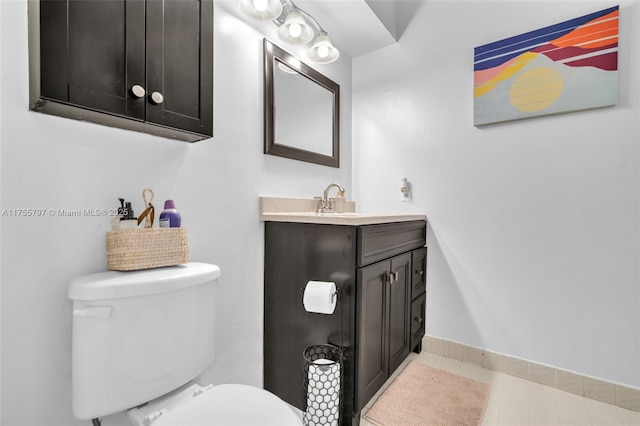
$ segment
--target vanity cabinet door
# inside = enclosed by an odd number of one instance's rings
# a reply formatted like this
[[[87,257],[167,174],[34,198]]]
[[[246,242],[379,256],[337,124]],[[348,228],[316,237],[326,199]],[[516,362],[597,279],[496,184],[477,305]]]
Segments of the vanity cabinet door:
[[[357,317],[357,339],[356,396],[356,412],[360,411],[386,381],[389,375],[388,356],[388,299],[389,261],[383,261],[358,270],[357,279],[357,304],[359,313]]]
[[[390,375],[402,362],[410,352],[410,325],[409,321],[411,286],[411,253],[406,253],[388,260],[358,269],[358,309],[357,346],[358,360],[356,377],[357,383],[356,405],[359,412],[384,383]]]
[[[411,252],[391,259],[391,271],[389,275],[393,277],[388,286],[389,301],[387,307],[389,322],[389,373],[391,374],[402,362],[410,352],[410,325],[409,320],[411,296]]]

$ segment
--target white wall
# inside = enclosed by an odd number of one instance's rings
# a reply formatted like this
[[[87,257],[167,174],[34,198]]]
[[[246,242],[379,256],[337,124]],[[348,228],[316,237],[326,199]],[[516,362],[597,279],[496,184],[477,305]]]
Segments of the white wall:
[[[188,229],[192,260],[218,264],[222,270],[216,305],[218,358],[204,379],[214,383],[232,382],[262,385],[263,226],[258,220],[258,195],[309,197],[317,195],[334,180],[351,189],[351,59],[345,55],[337,62],[320,70],[342,86],[342,163],[340,170],[262,154],[262,35],[235,16],[236,1],[215,1],[214,138],[193,144],[189,144],[28,111],[27,2],[12,0],[0,2],[2,63],[1,74],[1,209],[32,208],[58,209],[108,208],[117,206],[118,196],[133,201],[138,213],[142,211],[141,191],[148,186],[155,190],[155,206],[160,209],[165,199],[173,197]],[[80,425],[71,415],[71,304],[66,295],[69,280],[75,276],[106,270],[105,237],[110,217],[49,217],[2,217],[1,257],[2,359],[2,425]]]
[[[428,274],[427,334],[632,386],[640,386],[639,201],[640,75],[640,3],[636,1],[607,2],[547,1],[449,1],[402,2],[399,18],[407,26],[398,44],[353,59],[353,96],[354,184],[360,211],[425,212],[430,220]],[[619,101],[617,107],[478,128],[473,128],[473,47],[610,7],[620,3]],[[398,203],[399,179],[407,176],[414,186],[413,203]]]

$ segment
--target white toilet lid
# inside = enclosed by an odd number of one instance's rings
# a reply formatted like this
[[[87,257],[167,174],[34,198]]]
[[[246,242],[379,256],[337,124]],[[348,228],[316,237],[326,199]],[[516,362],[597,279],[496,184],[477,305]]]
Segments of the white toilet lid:
[[[237,384],[226,384],[215,386],[180,406],[160,416],[151,426],[207,426],[220,425],[269,426],[302,425],[301,420],[290,406],[273,394],[265,390],[250,386]]]

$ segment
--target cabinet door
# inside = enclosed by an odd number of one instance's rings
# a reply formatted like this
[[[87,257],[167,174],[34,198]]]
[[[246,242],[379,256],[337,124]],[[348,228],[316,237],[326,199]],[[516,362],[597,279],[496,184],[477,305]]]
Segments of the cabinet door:
[[[384,383],[388,376],[388,326],[386,316],[388,301],[388,291],[389,261],[383,261],[358,270],[357,293],[358,318],[357,331],[357,341],[356,396],[356,406],[354,412],[359,412]]]
[[[147,0],[147,92],[149,96],[146,118],[148,122],[212,136],[213,60],[213,5],[211,0]]]
[[[131,118],[143,119],[145,99],[133,97],[129,89],[136,84],[145,86],[144,65],[145,50],[144,46],[145,4],[139,1],[85,0],[48,0],[40,2],[41,96],[48,99]]]
[[[409,321],[411,294],[411,253],[407,253],[391,259],[391,271],[390,273],[393,277],[389,285],[388,292],[389,296],[388,299],[389,345],[389,374],[393,373],[410,352],[410,325]]]

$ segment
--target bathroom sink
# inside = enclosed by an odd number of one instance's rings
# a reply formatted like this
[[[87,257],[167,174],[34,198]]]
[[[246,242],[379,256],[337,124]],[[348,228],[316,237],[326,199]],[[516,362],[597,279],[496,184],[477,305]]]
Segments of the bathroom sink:
[[[346,202],[345,207],[346,212],[342,213],[315,213],[316,202],[312,199],[298,199],[267,197],[259,197],[260,220],[263,221],[309,223],[344,225],[362,225],[422,220],[426,220],[426,215],[411,214],[407,215],[403,214],[367,213],[355,212],[355,202],[351,201]]]
[[[361,225],[398,222],[421,220],[427,220],[424,215],[383,214],[374,214],[354,212],[338,213],[293,212],[280,212],[266,213],[261,214],[260,219],[264,221],[310,223],[342,225]]]

